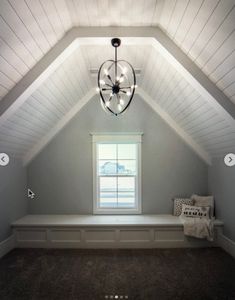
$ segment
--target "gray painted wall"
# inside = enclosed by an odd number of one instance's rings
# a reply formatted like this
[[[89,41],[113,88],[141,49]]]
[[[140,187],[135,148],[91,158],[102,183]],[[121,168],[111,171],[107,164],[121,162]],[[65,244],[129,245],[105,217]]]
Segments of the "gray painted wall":
[[[109,116],[102,109],[96,95],[79,113],[43,150],[28,166],[28,179],[29,185],[36,194],[36,198],[30,201],[29,212],[35,214],[85,214],[92,213],[92,146],[90,132],[144,132],[142,148],[142,199],[143,213],[172,213],[172,203],[171,198],[178,195],[189,196],[193,193],[206,194],[208,186],[207,178],[208,172],[207,166],[177,135],[144,101],[136,96],[128,112],[120,117]]]
[[[26,182],[27,178],[26,173],[26,169],[22,167],[21,162],[13,158],[10,158],[9,166],[1,167],[0,165],[0,241],[5,240],[11,233],[10,223],[27,214],[28,202],[26,195],[26,189],[27,185]]]
[[[235,215],[234,217],[235,211],[235,167],[227,167],[224,163],[223,158],[218,158],[213,160],[212,165],[209,169],[209,192],[215,196],[216,212],[216,217],[224,221],[224,234],[235,242]]]

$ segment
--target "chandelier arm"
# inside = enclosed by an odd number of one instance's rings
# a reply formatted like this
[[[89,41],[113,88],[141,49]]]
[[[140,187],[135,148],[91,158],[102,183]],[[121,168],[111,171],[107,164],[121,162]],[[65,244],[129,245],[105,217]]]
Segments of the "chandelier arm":
[[[111,75],[107,75],[107,77],[110,81],[112,84],[113,86],[114,84],[111,77],[109,76]]]
[[[112,89],[112,85],[105,83],[105,85],[111,87]]]

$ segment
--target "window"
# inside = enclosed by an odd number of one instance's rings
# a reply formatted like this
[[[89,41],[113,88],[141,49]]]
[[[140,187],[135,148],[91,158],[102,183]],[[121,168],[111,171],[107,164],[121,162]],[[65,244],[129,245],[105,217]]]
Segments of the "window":
[[[93,135],[93,147],[94,189],[94,213],[108,214],[141,213],[141,204],[140,200],[141,192],[140,169],[141,159],[141,134],[136,135]]]

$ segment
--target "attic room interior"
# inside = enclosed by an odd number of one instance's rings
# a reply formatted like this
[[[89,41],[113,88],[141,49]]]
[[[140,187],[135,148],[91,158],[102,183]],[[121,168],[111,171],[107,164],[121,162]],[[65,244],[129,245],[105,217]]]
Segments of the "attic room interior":
[[[235,300],[235,52],[235,0],[229,0],[36,0],[0,0],[0,300],[7,300],[76,300],[116,299],[173,300]]]

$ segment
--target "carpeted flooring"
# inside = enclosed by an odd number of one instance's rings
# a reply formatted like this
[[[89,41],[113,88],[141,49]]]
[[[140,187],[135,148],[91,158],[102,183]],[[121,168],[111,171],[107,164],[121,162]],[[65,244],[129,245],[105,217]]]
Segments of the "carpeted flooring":
[[[80,300],[118,299],[171,300],[235,300],[235,260],[221,249],[217,248],[207,248],[203,249],[149,249],[143,250],[139,249],[131,250],[69,250],[39,249],[15,249],[0,260],[0,300],[7,300]]]

